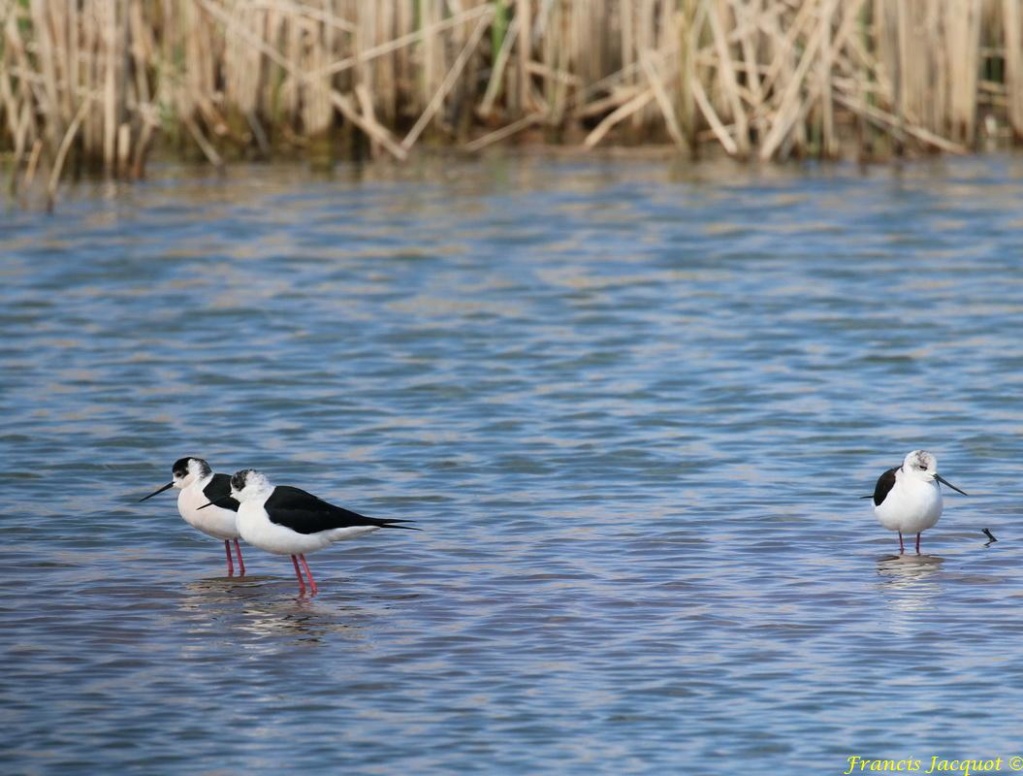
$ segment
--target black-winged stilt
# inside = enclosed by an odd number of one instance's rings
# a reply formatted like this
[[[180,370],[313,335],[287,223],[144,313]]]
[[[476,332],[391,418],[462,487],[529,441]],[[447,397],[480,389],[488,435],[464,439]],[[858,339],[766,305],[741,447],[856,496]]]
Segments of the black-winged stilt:
[[[933,454],[920,450],[915,450],[907,454],[902,465],[887,470],[878,479],[873,496],[875,515],[884,527],[899,532],[900,554],[904,554],[903,532],[916,535],[916,552],[920,555],[920,538],[921,532],[936,525],[942,513],[943,505],[939,482],[962,494],[967,494],[940,476],[937,471],[937,460]]]
[[[224,541],[227,563],[228,576],[234,576],[231,548],[232,541],[238,558],[239,575],[244,576],[245,568],[239,543],[239,533],[236,526],[237,501],[230,496],[230,475],[214,473],[208,463],[200,458],[186,457],[178,460],[172,466],[172,481],[139,501],[142,502],[173,487],[180,489],[177,502],[179,512],[185,521],[198,530],[214,538]],[[211,502],[216,502],[216,507],[207,510],[200,508]]]
[[[407,520],[370,518],[329,503],[303,490],[289,486],[274,486],[263,473],[246,468],[232,475],[230,496],[238,501],[237,527],[242,538],[248,543],[271,553],[291,556],[299,586],[300,595],[305,593],[302,568],[308,580],[312,595],[317,594],[317,586],[304,556],[338,541],[353,539],[381,528],[399,528],[418,530],[406,525]]]

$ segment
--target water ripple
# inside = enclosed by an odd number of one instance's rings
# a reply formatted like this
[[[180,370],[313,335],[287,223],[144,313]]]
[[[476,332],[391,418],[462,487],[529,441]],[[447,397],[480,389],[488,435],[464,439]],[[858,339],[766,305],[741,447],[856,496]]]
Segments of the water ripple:
[[[56,218],[19,214],[5,229],[0,337],[5,548],[0,583],[6,677],[0,689],[4,750],[17,773],[94,773],[96,761],[124,773],[272,773],[303,768],[364,773],[486,771],[533,773],[720,772],[761,766],[780,772],[843,772],[849,757],[1011,756],[1019,735],[1005,712],[1018,698],[1021,566],[1012,526],[1019,517],[1022,282],[1017,241],[1023,164],[1012,156],[885,170],[764,170],[708,165],[689,172],[640,161],[502,160],[437,168],[341,170],[330,180],[281,169],[234,170],[227,181],[179,174],[110,197],[83,187]],[[223,472],[251,465],[365,513],[416,518],[423,532],[375,536],[312,556],[321,595],[298,599],[289,559],[249,551],[247,578],[223,577],[223,548],[182,523],[169,494],[139,505],[180,455],[203,455]],[[893,558],[894,538],[874,522],[867,500],[877,474],[916,446],[930,448],[969,499],[950,494],[942,522],[924,536],[925,558]]]

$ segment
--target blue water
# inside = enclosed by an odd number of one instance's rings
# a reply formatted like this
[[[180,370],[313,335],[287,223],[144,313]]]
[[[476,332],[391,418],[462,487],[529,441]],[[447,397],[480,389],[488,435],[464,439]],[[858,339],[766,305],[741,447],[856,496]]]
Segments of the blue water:
[[[981,758],[1023,755],[1017,710],[1023,703],[1023,554],[1019,540],[1023,475],[1023,157],[999,156],[888,168],[761,168],[714,164],[692,167],[640,159],[509,158],[339,170],[329,179],[282,167],[234,168],[222,179],[170,166],[132,187],[81,187],[64,192],[55,215],[9,209],[0,216],[0,438],[3,538],[0,571],[0,757],[8,774],[446,773],[844,773],[851,758]],[[300,598],[289,559],[246,549],[247,577],[227,578],[222,545],[195,532],[178,517],[172,493],[135,503],[168,480],[174,459],[202,455],[220,472],[250,467],[369,515],[415,519],[422,532],[381,532],[309,556],[321,593]],[[936,453],[942,475],[971,495],[947,494],[942,522],[923,535],[923,558],[892,559],[898,539],[875,522],[867,496],[878,475],[916,447]]]

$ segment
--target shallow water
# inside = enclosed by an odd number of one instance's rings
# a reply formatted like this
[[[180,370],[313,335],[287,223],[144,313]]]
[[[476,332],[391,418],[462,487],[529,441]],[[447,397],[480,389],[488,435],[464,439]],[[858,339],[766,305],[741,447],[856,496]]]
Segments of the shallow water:
[[[341,170],[329,179],[275,167],[232,170],[224,180],[166,168],[141,186],[70,191],[52,217],[20,210],[3,214],[0,301],[2,508],[0,746],[9,773],[279,773],[292,771],[363,773],[843,773],[851,757],[920,759],[1023,755],[1016,710],[1023,702],[1023,577],[1018,525],[1023,476],[1023,274],[1021,270],[1023,158],[1001,156],[890,169],[683,167],[648,161],[546,158]],[[222,544],[197,534],[178,518],[172,493],[135,503],[168,480],[172,461],[199,454],[227,473],[248,465],[367,514],[417,519],[421,532],[382,532],[310,556],[321,594],[299,599],[289,559],[246,550],[248,577],[226,578]],[[874,521],[867,496],[878,474],[916,447],[936,453],[943,475],[971,496],[947,495],[943,520],[923,537],[924,558],[892,559],[898,540]]]

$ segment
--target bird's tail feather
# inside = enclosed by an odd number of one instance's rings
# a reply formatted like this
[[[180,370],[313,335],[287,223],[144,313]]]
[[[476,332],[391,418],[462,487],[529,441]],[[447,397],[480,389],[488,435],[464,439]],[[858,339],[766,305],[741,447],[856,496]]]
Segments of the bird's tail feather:
[[[415,522],[413,521],[398,519],[386,519],[381,521],[381,527],[386,528],[394,528],[408,530],[421,530],[421,529],[408,525],[404,525],[404,523]]]

